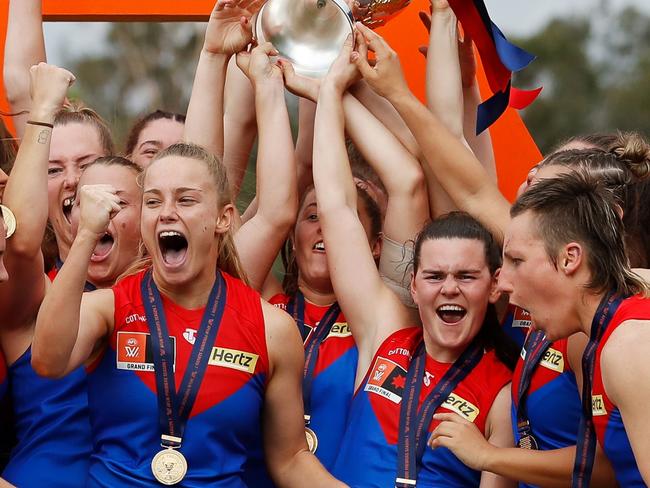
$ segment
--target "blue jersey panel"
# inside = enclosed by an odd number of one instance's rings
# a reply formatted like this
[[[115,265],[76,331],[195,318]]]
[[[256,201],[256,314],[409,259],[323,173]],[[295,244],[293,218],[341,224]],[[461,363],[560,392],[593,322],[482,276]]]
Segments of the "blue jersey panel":
[[[8,481],[21,488],[73,488],[86,486],[91,444],[86,375],[82,367],[61,379],[51,380],[38,376],[31,367],[31,347],[8,369],[14,410],[18,443],[12,452],[10,461],[2,475]]]
[[[618,482],[621,487],[630,488],[645,488],[646,486],[640,473],[626,432],[623,423],[619,409],[614,409],[609,415],[608,422],[605,431],[605,440],[603,448],[606,455],[612,464]]]
[[[156,394],[132,371],[115,371],[116,354],[109,348],[97,368],[89,377],[89,391],[94,447],[90,470],[89,487],[112,487],[116,486],[149,487],[157,485],[151,470],[151,460],[160,449],[160,432]],[[188,461],[188,473],[180,486],[189,488],[209,486],[223,488],[247,487],[242,478],[248,447],[256,442],[261,434],[258,429],[262,395],[265,380],[264,375],[255,375],[231,395],[188,420],[180,450]]]
[[[310,426],[318,436],[318,447],[315,454],[324,466],[328,469],[332,467],[338,454],[346,426],[348,413],[352,400],[355,375],[358,358],[358,351],[355,345],[321,371],[315,375],[312,386],[312,409]]]

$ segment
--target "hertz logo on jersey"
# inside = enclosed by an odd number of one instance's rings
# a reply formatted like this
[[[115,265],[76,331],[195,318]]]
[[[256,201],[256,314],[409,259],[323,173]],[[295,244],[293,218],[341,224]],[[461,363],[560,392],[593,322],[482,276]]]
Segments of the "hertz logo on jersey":
[[[474,422],[480,412],[479,408],[455,393],[451,393],[449,396],[441,406],[442,407],[452,411],[460,415],[467,420]]]
[[[592,416],[602,416],[607,415],[607,413],[602,395],[592,395]]]
[[[349,326],[347,322],[338,322],[333,324],[327,338],[334,337],[341,338],[350,337],[352,334]]]
[[[545,353],[541,359],[539,364],[547,368],[560,373],[564,372],[564,357],[562,352],[552,348],[549,348]]]
[[[218,347],[214,347],[211,352],[208,364],[218,366],[234,369],[252,374],[254,373],[259,356],[258,355],[242,351]]]

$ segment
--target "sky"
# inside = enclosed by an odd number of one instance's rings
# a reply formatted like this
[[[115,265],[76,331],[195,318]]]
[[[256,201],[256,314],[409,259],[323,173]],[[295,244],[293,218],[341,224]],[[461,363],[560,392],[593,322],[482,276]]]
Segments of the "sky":
[[[650,0],[484,0],[494,22],[502,29],[506,36],[511,35],[518,36],[532,33],[540,29],[551,18],[559,16],[574,15],[600,8],[606,13],[607,8],[618,9],[628,5],[634,5],[650,14]],[[48,59],[53,64],[64,64],[64,59],[75,54],[88,54],[101,51],[106,45],[102,42],[76,42],[70,45],[70,39],[98,39],[106,30],[106,25],[101,23],[46,23],[45,31]]]

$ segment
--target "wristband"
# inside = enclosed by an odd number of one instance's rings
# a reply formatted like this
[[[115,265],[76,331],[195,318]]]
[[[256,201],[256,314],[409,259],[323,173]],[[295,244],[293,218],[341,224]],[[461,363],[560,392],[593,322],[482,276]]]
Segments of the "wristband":
[[[29,120],[25,123],[29,124],[39,126],[47,127],[51,129],[53,129],[54,125],[50,123],[38,121],[30,120]]]

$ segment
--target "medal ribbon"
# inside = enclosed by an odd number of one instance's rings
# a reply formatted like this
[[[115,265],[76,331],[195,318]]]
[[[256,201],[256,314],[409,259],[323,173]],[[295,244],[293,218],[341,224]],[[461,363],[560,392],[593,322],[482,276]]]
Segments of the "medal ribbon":
[[[528,421],[526,405],[528,397],[528,393],[533,374],[539,364],[540,360],[548,350],[552,342],[545,339],[545,334],[541,331],[537,331],[531,330],[524,345],[525,356],[518,387],[516,408],[517,418],[517,427],[521,438],[526,435],[530,435],[530,426]]]
[[[97,289],[96,286],[91,283],[87,281],[86,281],[84,285],[84,292],[88,292],[93,291]],[[55,267],[57,270],[57,272],[60,271],[64,263],[63,262],[59,257],[57,257],[55,263]]]
[[[305,362],[303,372],[303,382],[302,387],[305,418],[308,419],[311,411],[311,392],[313,380],[313,375],[318,357],[320,345],[329,334],[340,313],[340,307],[336,301],[328,309],[319,322],[314,332],[310,337],[305,346]],[[307,333],[304,320],[305,312],[305,297],[299,290],[295,296],[288,304],[287,310],[292,316],[296,322],[303,338],[303,342],[307,337]]]
[[[571,487],[588,488],[590,485],[595,453],[596,437],[593,421],[592,398],[592,385],[594,372],[596,352],[609,323],[622,301],[626,298],[611,293],[604,296],[600,303],[592,322],[590,338],[583,354],[582,363],[583,378],[582,399],[582,415],[579,427],[575,460]]]
[[[176,391],[173,365],[175,353],[172,349],[172,342],[169,336],[162,300],[150,270],[145,273],[141,285],[141,292],[146,315],[150,330],[157,391],[160,428],[163,435],[162,442],[163,447],[179,447],[189,415],[195,401],[208,364],[210,349],[215,341],[225,307],[226,297],[226,286],[222,274],[218,272],[206,306],[191,354],[178,392]],[[180,441],[168,440],[165,436],[177,437]]]
[[[407,373],[400,411],[398,446],[398,469],[395,488],[410,488],[415,486],[422,457],[426,446],[428,427],[435,412],[449,396],[460,382],[469,374],[480,361],[484,354],[483,349],[476,339],[460,356],[440,379],[434,388],[427,396],[418,412],[418,406],[426,365],[426,353],[424,341],[420,342],[415,352]]]

